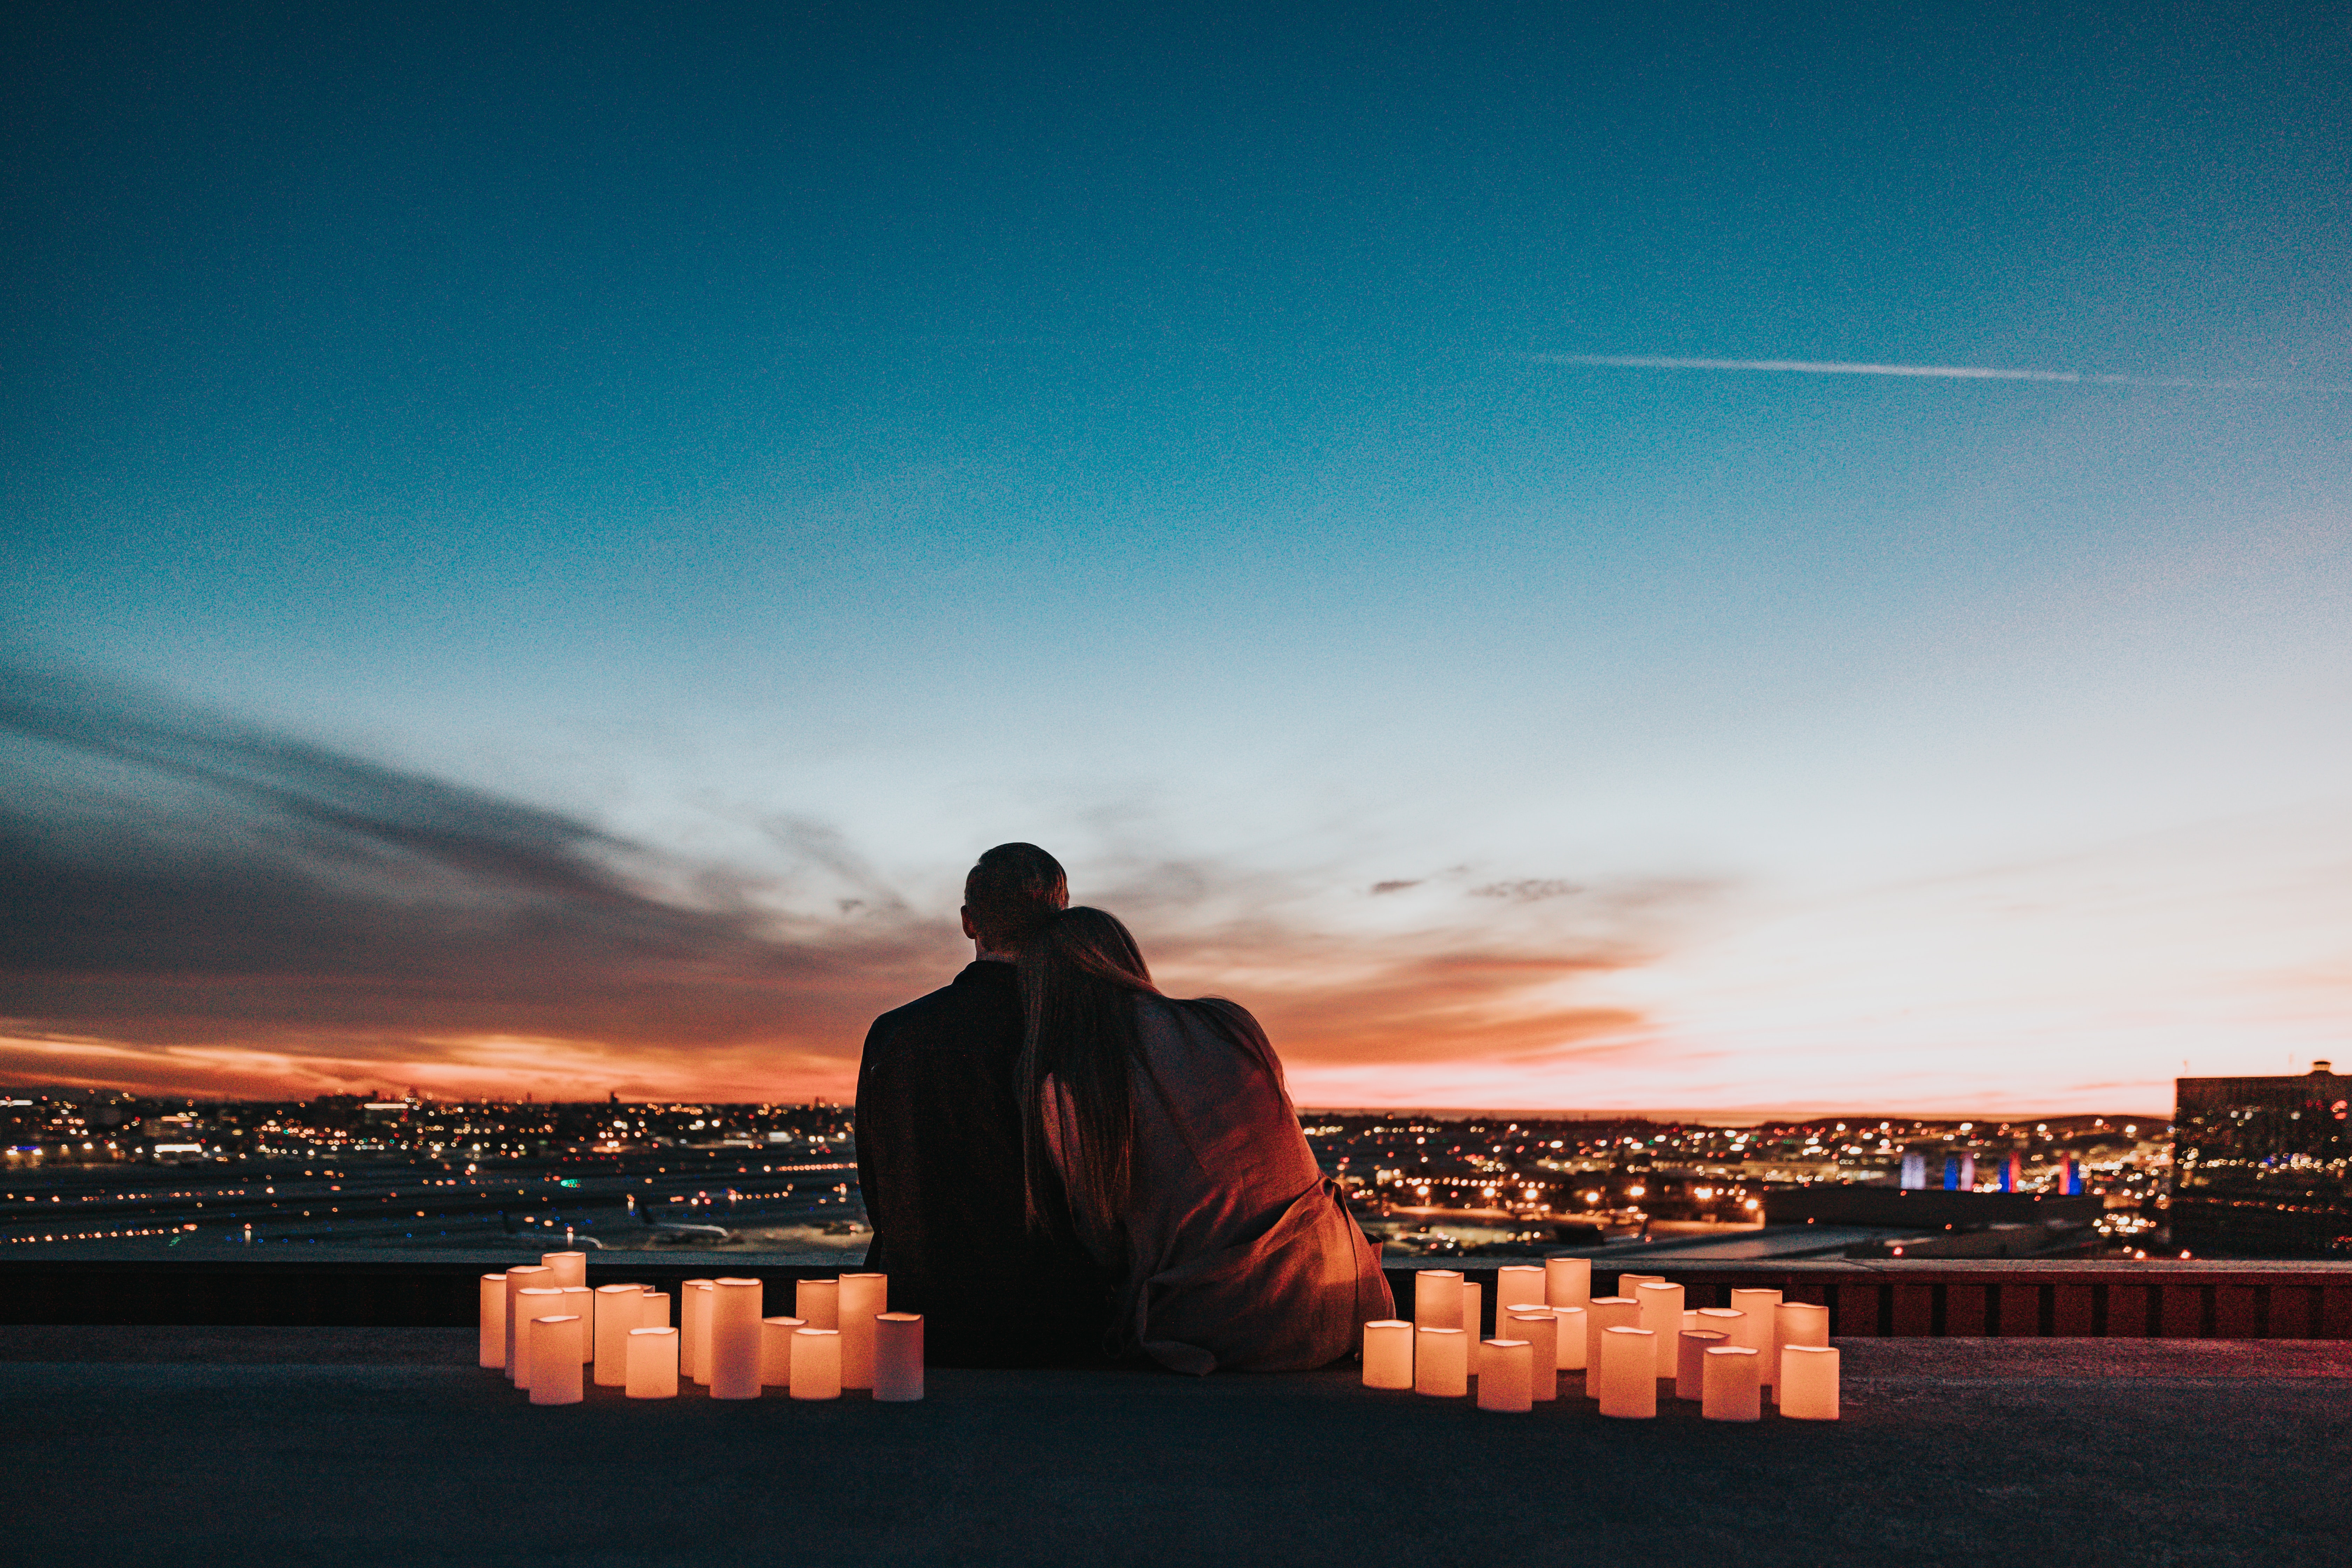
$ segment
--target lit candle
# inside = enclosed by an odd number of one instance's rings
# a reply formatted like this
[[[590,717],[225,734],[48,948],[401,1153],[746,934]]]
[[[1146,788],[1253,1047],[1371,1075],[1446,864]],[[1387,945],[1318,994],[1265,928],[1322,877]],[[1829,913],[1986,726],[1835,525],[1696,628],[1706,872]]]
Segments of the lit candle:
[[[1760,1406],[1757,1374],[1761,1353],[1751,1347],[1726,1345],[1706,1351],[1702,1382],[1702,1415],[1708,1420],[1748,1422],[1760,1419]]]
[[[551,1287],[528,1286],[517,1292],[510,1313],[513,1324],[518,1330],[516,1358],[510,1369],[517,1387],[523,1390],[530,1389],[533,1368],[530,1324],[536,1317],[560,1315],[562,1311],[563,1291]]]
[[[1530,1362],[1530,1398],[1547,1402],[1557,1398],[1559,1321],[1549,1309],[1514,1311],[1508,1314],[1508,1323],[1497,1322],[1498,1334],[1528,1341],[1532,1347]]]
[[[1731,1330],[1733,1344],[1756,1351],[1760,1358],[1769,1359],[1773,1355],[1772,1325],[1774,1312],[1782,1297],[1780,1289],[1734,1289],[1729,1293],[1729,1308],[1744,1314],[1738,1326]],[[1759,1384],[1766,1382],[1759,1363],[1757,1375]]]
[[[677,1396],[678,1385],[678,1331],[672,1327],[643,1327],[631,1331],[627,1337],[625,1396],[631,1398],[668,1398]]]
[[[507,1296],[504,1274],[487,1274],[480,1277],[479,1292],[479,1330],[478,1360],[482,1368],[502,1368],[506,1365],[506,1316]]]
[[[521,1365],[520,1325],[521,1321],[518,1316],[519,1296],[521,1289],[538,1287],[543,1281],[551,1283],[551,1272],[542,1265],[510,1266],[506,1271],[506,1300],[503,1367],[509,1381],[527,1387],[527,1373]]]
[[[912,1402],[924,1398],[925,1388],[922,1316],[909,1313],[885,1312],[874,1319],[874,1399],[880,1402]]]
[[[1417,1328],[1462,1328],[1461,1298],[1463,1277],[1459,1272],[1447,1270],[1422,1270],[1416,1272],[1414,1282],[1414,1321]]]
[[[1499,1322],[1501,1314],[1513,1308],[1528,1305],[1545,1306],[1547,1288],[1544,1268],[1533,1266],[1500,1267],[1496,1272],[1496,1307]]]
[[[794,1331],[790,1397],[798,1400],[829,1400],[840,1397],[840,1334],[837,1330],[805,1327]]]
[[[623,1386],[626,1380],[627,1334],[641,1325],[640,1310],[646,1298],[641,1285],[617,1284],[599,1288],[593,1292],[596,1302],[593,1328],[595,1355],[593,1381],[598,1386]]]
[[[1601,1415],[1623,1418],[1651,1418],[1656,1416],[1656,1335],[1649,1330],[1620,1326],[1603,1331],[1600,1373],[1599,1409]]]
[[[1823,1345],[1790,1344],[1783,1347],[1778,1400],[1781,1415],[1795,1419],[1834,1421],[1839,1418],[1839,1350]]]
[[[583,1364],[593,1360],[594,1344],[593,1334],[594,1293],[583,1284],[560,1287],[565,1299],[562,1310],[581,1317]]]
[[[646,1289],[638,1310],[639,1326],[650,1328],[671,1328],[671,1297],[667,1293]]]
[[[1772,1375],[1760,1380],[1769,1387],[1776,1388],[1783,1363],[1780,1352],[1790,1346],[1822,1348],[1828,1345],[1828,1308],[1810,1303],[1783,1301],[1774,1310],[1772,1347],[1766,1363]]]
[[[867,1389],[875,1385],[875,1320],[887,1309],[887,1277],[879,1273],[845,1273],[839,1278],[838,1326],[841,1335],[842,1384],[845,1388]]]
[[[828,1330],[838,1330],[838,1279],[803,1279],[796,1282],[794,1315],[803,1319],[809,1327]]]
[[[1712,1308],[1699,1310],[1696,1315],[1696,1328],[1726,1333],[1727,1343],[1736,1345],[1742,1342],[1736,1326],[1745,1319],[1746,1314],[1729,1309]]]
[[[1458,1327],[1422,1327],[1415,1330],[1414,1387],[1418,1394],[1446,1397],[1461,1397],[1467,1394],[1467,1332]]]
[[[1545,1265],[1547,1305],[1556,1308],[1583,1308],[1591,1300],[1591,1260],[1587,1258],[1549,1258]]]
[[[1587,1397],[1601,1398],[1601,1354],[1603,1337],[1610,1329],[1617,1327],[1639,1327],[1639,1305],[1632,1300],[1618,1297],[1594,1298],[1586,1310],[1587,1341],[1585,1361]]]
[[[1696,1310],[1686,1310],[1683,1313],[1680,1326],[1682,1331],[1686,1331],[1702,1328]]]
[[[751,1279],[720,1279],[707,1294],[709,1301],[706,1354],[710,1397],[720,1399],[748,1399],[761,1397],[761,1311],[763,1289],[761,1281]]]
[[[1533,1344],[1526,1340],[1495,1338],[1483,1343],[1477,1404],[1479,1409],[1512,1413],[1526,1413],[1531,1409],[1531,1373]]]
[[[541,1264],[553,1270],[554,1278],[551,1282],[560,1287],[585,1286],[585,1251],[564,1251],[541,1255]]]
[[[1461,1287],[1461,1327],[1468,1337],[1465,1348],[1467,1373],[1474,1377],[1479,1373],[1484,1316],[1482,1286],[1465,1279]]]
[[[1588,1338],[1587,1321],[1589,1310],[1585,1307],[1552,1308],[1552,1313],[1559,1326],[1557,1332],[1557,1359],[1559,1370],[1581,1372],[1587,1365]]]
[[[1635,1300],[1639,1305],[1640,1325],[1654,1336],[1654,1349],[1659,1360],[1654,1376],[1670,1380],[1677,1375],[1678,1355],[1676,1339],[1683,1327],[1685,1291],[1681,1285],[1661,1282],[1644,1282],[1635,1287]]]
[[[1368,1388],[1403,1390],[1413,1388],[1413,1323],[1402,1320],[1370,1321],[1363,1327],[1362,1359],[1362,1384]]]
[[[534,1405],[565,1405],[582,1402],[583,1395],[580,1345],[584,1325],[577,1314],[566,1314],[537,1317],[530,1321],[530,1403]]]
[[[1636,1292],[1641,1284],[1667,1284],[1666,1277],[1627,1273],[1618,1277],[1616,1294],[1626,1299],[1638,1300]]]
[[[761,1319],[760,1374],[762,1385],[789,1386],[791,1369],[792,1333],[806,1324],[801,1319],[788,1315]]]
[[[680,1375],[698,1384],[708,1384],[707,1360],[709,1292],[716,1289],[714,1280],[691,1279],[681,1283],[678,1303],[680,1333]]]
[[[1677,1333],[1678,1363],[1675,1396],[1684,1401],[1702,1401],[1704,1393],[1705,1352],[1709,1349],[1727,1343],[1727,1335],[1718,1331],[1689,1329]]]

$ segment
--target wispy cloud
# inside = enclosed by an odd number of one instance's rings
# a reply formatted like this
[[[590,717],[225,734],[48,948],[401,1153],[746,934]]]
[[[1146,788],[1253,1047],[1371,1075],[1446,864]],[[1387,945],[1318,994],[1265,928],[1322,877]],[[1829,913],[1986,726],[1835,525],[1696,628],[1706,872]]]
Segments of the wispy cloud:
[[[764,841],[792,871],[691,862],[579,819],[72,676],[16,668],[0,685],[0,1079],[194,1093],[302,1094],[412,1083],[436,1093],[768,1097],[846,1092],[866,1025],[876,1015],[945,982],[967,957],[949,914],[962,867],[940,866],[929,896],[910,896],[828,823],[781,810],[759,820]],[[1227,994],[1256,1010],[1294,1062],[1391,1071],[1409,1097],[1412,1064],[1495,1065],[1534,1053],[1574,1053],[1639,1027],[1637,1014],[1585,996],[1590,981],[1648,963],[1703,885],[1513,878],[1481,886],[1468,867],[1381,886],[1391,896],[1427,885],[1459,889],[1432,901],[1383,897],[1377,928],[1347,926],[1360,874],[1136,854],[1073,866],[1080,897],[1129,916],[1172,993]]]
[[[2164,377],[2059,370],[1791,360],[1750,360],[1644,355],[1613,355],[1534,353],[1520,356],[1528,363],[1580,367],[1664,371],[1715,371],[2091,384],[2223,391],[2239,390],[2307,393],[2352,393],[2352,383],[2231,378]]]
[[[952,926],[919,918],[814,824],[782,824],[778,834],[836,870],[857,874],[865,908],[821,921],[764,907],[722,868],[691,866],[570,817],[77,679],[18,668],[8,671],[0,720],[0,880],[15,890],[0,911],[0,969],[7,977],[9,1030],[22,1041],[113,1042],[153,1053],[152,1081],[183,1077],[173,1051],[237,1051],[251,1076],[274,1077],[281,1057],[373,1072],[387,1065],[445,1078],[519,1053],[551,1068],[565,1041],[572,1064],[622,1079],[684,1079],[704,1068],[740,1081],[732,1055],[853,1058],[877,995],[911,994],[955,945]],[[19,1079],[43,1072],[18,1046],[0,1060]],[[80,1060],[138,1077],[135,1067],[82,1047]]]

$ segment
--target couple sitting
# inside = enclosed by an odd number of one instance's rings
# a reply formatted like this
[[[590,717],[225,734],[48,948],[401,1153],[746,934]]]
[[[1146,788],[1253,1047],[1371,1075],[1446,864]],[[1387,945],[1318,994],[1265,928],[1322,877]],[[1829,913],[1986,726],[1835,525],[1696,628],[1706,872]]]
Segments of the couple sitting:
[[[856,1125],[862,1188],[874,1235],[865,1267],[889,1275],[893,1309],[925,1314],[929,1359],[945,1365],[1032,1365],[1148,1358],[1178,1371],[1307,1369],[1329,1363],[1356,1349],[1360,1324],[1393,1311],[1378,1258],[1305,1143],[1272,1046],[1251,1015],[1231,1002],[1163,997],[1127,928],[1101,910],[1068,908],[1064,869],[1041,848],[1014,843],[989,850],[967,876],[962,920],[977,956],[949,985],[877,1019],[865,1043]]]

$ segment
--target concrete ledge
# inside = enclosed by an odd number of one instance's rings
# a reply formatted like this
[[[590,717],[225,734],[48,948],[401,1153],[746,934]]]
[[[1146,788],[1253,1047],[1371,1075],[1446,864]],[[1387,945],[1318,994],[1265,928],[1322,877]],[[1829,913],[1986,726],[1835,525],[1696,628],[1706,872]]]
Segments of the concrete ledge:
[[[29,1506],[13,1511],[14,1559],[110,1568],[186,1561],[345,1568],[480,1563],[682,1568],[751,1563],[1244,1564],[1738,1563],[1765,1568],[2043,1561],[2053,1549],[2078,1568],[2339,1562],[2341,1457],[2352,1350],[2240,1343],[1845,1342],[1844,1420],[1724,1427],[1672,1401],[1655,1422],[1609,1422],[1574,1396],[1518,1417],[1482,1414],[1465,1402],[1363,1391],[1350,1373],[1189,1379],[1151,1373],[936,1373],[921,1405],[709,1401],[630,1402],[602,1389],[579,1406],[535,1408],[473,1359],[465,1330],[0,1329],[0,1468]]]

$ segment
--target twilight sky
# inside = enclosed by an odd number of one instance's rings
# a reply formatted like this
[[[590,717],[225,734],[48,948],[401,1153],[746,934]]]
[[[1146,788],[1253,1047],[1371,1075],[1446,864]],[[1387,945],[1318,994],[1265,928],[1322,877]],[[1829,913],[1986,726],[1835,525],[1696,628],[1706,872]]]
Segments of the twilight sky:
[[[1231,994],[1268,1022],[1302,1102],[1549,1108],[2166,1110],[2176,1073],[2283,1072],[2352,1047],[2352,26],[2323,7],[1444,6],[18,6],[0,24],[7,218],[0,331],[0,1079],[208,1093],[846,1094],[866,1020],[953,973],[960,875],[981,847],[1026,837],[1063,857],[1076,897],[1128,917],[1171,991]],[[1742,368],[1745,362],[2076,373],[2073,381]]]

